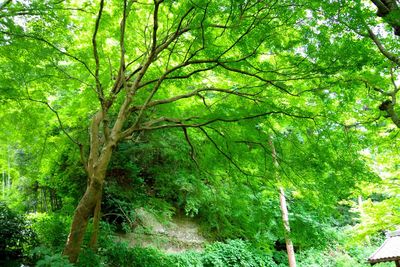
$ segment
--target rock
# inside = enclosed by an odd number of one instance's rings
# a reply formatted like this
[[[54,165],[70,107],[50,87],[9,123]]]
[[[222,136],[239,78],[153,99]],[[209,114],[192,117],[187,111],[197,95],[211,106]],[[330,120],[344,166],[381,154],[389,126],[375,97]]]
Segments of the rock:
[[[163,224],[151,213],[139,207],[136,211],[140,226],[136,227],[133,232],[121,235],[119,235],[117,239],[121,241],[127,241],[130,246],[154,247],[168,253],[176,253],[188,250],[192,250],[201,251],[207,242],[207,241],[199,232],[199,226],[193,219],[185,217],[173,217],[168,224]]]

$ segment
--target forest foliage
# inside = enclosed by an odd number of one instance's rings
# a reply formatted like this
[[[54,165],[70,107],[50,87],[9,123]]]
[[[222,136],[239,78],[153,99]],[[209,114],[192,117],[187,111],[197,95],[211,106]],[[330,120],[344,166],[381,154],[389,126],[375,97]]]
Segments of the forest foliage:
[[[273,1],[176,1],[172,0],[136,1],[7,1],[0,2],[0,167],[2,182],[0,200],[0,226],[2,260],[22,260],[28,264],[40,266],[96,265],[121,266],[287,266],[285,243],[287,237],[279,208],[279,189],[284,188],[289,208],[290,238],[293,242],[299,266],[365,266],[366,259],[383,240],[383,232],[399,227],[398,177],[399,167],[397,142],[400,124],[396,102],[400,84],[398,38],[400,31],[399,1],[305,1],[295,0]],[[136,213],[142,207],[166,223],[175,216],[187,216],[196,221],[209,243],[202,252],[190,251],[172,256],[151,248],[130,247],[113,239],[114,235],[133,231],[140,222]]]

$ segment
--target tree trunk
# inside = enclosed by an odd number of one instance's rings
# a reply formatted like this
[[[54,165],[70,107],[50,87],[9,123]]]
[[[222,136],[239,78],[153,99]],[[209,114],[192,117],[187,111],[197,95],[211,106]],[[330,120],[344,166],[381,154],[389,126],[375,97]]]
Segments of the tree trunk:
[[[286,200],[283,187],[280,187],[279,192],[280,190],[280,207],[282,216],[282,220],[284,225],[285,236],[286,246],[288,256],[289,266],[292,267],[296,267],[296,263],[294,250],[292,241],[291,240],[289,235],[290,233],[290,228]]]
[[[101,207],[102,193],[102,189],[99,196],[100,197],[98,197],[94,211],[93,220],[93,229],[89,246],[92,250],[96,251],[97,247],[97,243],[98,237],[101,214]]]
[[[2,174],[2,194],[4,200],[5,197],[5,186],[6,188],[5,173],[3,169]]]
[[[86,231],[89,219],[96,211],[96,218],[94,218],[94,231],[98,232],[99,217],[103,185],[107,168],[111,158],[113,150],[117,144],[118,139],[116,136],[120,129],[113,128],[113,133],[108,138],[107,142],[100,141],[99,136],[101,136],[99,126],[103,118],[103,112],[99,111],[92,119],[90,130],[90,152],[88,160],[84,165],[88,175],[88,181],[86,190],[76,209],[75,210],[67,242],[62,255],[66,255],[71,263],[75,263],[77,261],[84,235]],[[121,121],[125,118],[123,116],[117,119],[116,123],[123,124]],[[93,239],[97,242],[97,233],[95,233]]]
[[[46,187],[43,187],[42,189],[43,199],[43,204],[44,210],[47,214],[48,211],[47,198],[47,192],[46,194],[47,190]]]
[[[67,243],[62,254],[67,256],[70,262],[74,263],[77,261],[80,251],[81,246],[83,239],[89,220],[92,215],[99,198],[101,197],[102,184],[104,180],[104,176],[99,179],[92,179],[85,192],[76,209],[74,213],[73,219],[68,238]]]
[[[284,233],[289,264],[289,267],[296,267],[295,253],[294,252],[293,244],[290,237],[290,227],[289,223],[288,212],[284,190],[283,186],[279,186],[279,191],[280,207],[284,229]],[[272,156],[276,170],[276,178],[279,184],[280,184],[280,178],[278,172],[279,163],[277,159],[277,156],[275,148],[272,137],[270,137],[269,143],[271,148]]]
[[[8,154],[7,158],[8,166],[8,170],[7,185],[7,189],[10,190],[11,186],[11,182],[10,167],[11,163],[10,165],[10,146],[8,146]]]
[[[6,185],[7,190],[10,190],[11,186],[11,178],[10,171],[11,169],[10,165],[11,167],[10,158],[10,146],[8,146],[7,163],[7,187]]]

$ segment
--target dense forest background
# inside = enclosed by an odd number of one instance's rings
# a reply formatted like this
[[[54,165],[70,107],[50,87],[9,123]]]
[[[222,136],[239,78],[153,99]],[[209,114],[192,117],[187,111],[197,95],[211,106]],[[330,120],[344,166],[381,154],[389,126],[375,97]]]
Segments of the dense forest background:
[[[209,0],[119,0],[109,1],[3,0],[0,4],[0,171],[1,178],[0,207],[0,264],[12,266],[158,266],[288,266],[287,243],[293,244],[297,266],[367,266],[366,260],[385,238],[384,232],[396,229],[400,222],[398,135],[400,124],[397,99],[400,84],[399,67],[400,4],[398,0],[317,1]],[[148,216],[164,225],[186,220],[195,225],[205,241],[201,249],[184,248],[181,252],[170,253],[160,248],[136,246],[118,239],[142,231],[134,236],[137,241],[155,230],[145,225]],[[288,209],[287,218],[281,215]]]

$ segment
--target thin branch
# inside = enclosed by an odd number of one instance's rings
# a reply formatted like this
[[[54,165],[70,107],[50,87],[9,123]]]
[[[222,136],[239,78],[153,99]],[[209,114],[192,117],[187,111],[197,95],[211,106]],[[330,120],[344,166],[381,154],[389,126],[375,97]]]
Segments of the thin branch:
[[[253,97],[257,95],[259,93],[253,94],[247,93],[236,91],[238,90],[232,90],[220,88],[210,87],[206,87],[208,88],[203,88],[197,89],[185,94],[180,95],[165,99],[157,100],[155,100],[144,105],[132,107],[132,110],[140,110],[144,108],[147,108],[152,107],[157,105],[166,104],[178,101],[178,100],[188,98],[199,95],[199,93],[204,92],[216,92],[225,93],[230,95],[234,95],[246,98]],[[249,98],[253,101],[254,99]]]
[[[380,52],[388,59],[393,62],[398,66],[400,66],[400,57],[397,56],[390,52],[386,50],[378,38],[372,31],[372,30],[368,28],[368,32],[369,36],[376,45]]]
[[[4,2],[0,4],[0,11],[3,9],[13,1],[11,0],[8,0],[4,1]]]
[[[97,46],[97,35],[99,28],[104,6],[104,0],[100,0],[100,6],[98,14],[96,19],[94,32],[92,38],[93,51],[93,55],[95,60],[95,70],[96,90],[99,98],[102,105],[103,107],[104,98],[103,91],[99,76],[100,64]]]
[[[66,131],[64,126],[60,118],[59,114],[48,102],[40,100],[33,99],[29,97],[25,100],[28,100],[34,102],[43,104],[47,106],[56,116],[57,120],[61,130],[67,136],[69,140],[80,147],[82,144],[71,137],[69,133]],[[24,100],[25,99],[20,99],[20,100]]]
[[[87,167],[86,160],[84,155],[84,151],[83,144],[76,140],[67,132],[59,115],[58,111],[51,106],[47,101],[39,100],[31,98],[28,93],[28,97],[26,99],[22,98],[17,99],[20,100],[24,101],[29,101],[42,104],[46,106],[50,111],[56,115],[57,121],[61,130],[67,137],[70,141],[79,147],[80,153],[80,157],[83,165],[84,165],[86,171]]]
[[[73,55],[67,52],[62,50],[52,43],[45,39],[41,37],[29,35],[27,34],[18,34],[5,31],[0,31],[0,33],[10,36],[13,36],[17,38],[27,38],[42,42],[46,44],[57,51],[59,53],[68,57],[69,57],[82,64],[85,68],[90,74],[91,76],[95,77],[95,74],[91,71],[89,67],[84,61]]]
[[[152,42],[151,49],[152,53],[154,53],[156,49],[157,45],[157,39],[158,21],[158,16],[159,6],[162,2],[162,0],[154,0],[154,6],[155,4],[153,15],[153,25]]]
[[[87,86],[93,90],[95,93],[95,90],[92,84],[90,84],[83,80],[79,78],[75,77],[71,75],[65,70],[61,67],[56,64],[57,63],[52,62],[52,66],[57,70],[63,74],[63,75],[69,79],[78,81],[79,82]]]
[[[184,33],[189,31],[191,29],[187,27],[183,28],[182,27],[183,22],[188,15],[196,8],[192,7],[191,6],[181,18],[177,26],[177,28],[175,32],[165,39],[163,41],[155,50],[155,53],[158,54],[162,51],[167,47],[180,36]]]
[[[208,131],[204,130],[201,126],[200,128],[199,126],[200,132],[201,130],[208,139],[221,154],[235,167],[238,171],[246,176],[250,176],[251,174],[248,173],[241,168],[227,153],[225,153],[211,137],[207,132]]]
[[[397,101],[397,94],[400,89],[397,85],[395,81],[394,73],[393,72],[393,68],[390,68],[391,80],[393,87],[394,88],[392,92],[392,101],[393,105],[396,105]]]
[[[148,105],[158,90],[166,76],[166,74],[164,74],[164,75],[160,77],[158,81],[154,86],[152,90],[145,101],[143,105],[139,110],[139,112],[134,123],[132,125],[128,131],[127,135],[130,135],[137,126],[142,118],[143,115],[146,108],[147,110],[148,106]],[[128,110],[131,111],[131,109]]]
[[[257,119],[255,118],[265,117],[269,115],[282,115],[300,119],[304,119],[311,120],[315,123],[315,119],[314,117],[289,113],[284,111],[267,111],[269,112],[257,113],[259,114],[250,115],[242,117],[230,118],[217,118],[208,120],[208,121],[196,123],[181,123],[177,121],[185,121],[192,120],[195,118],[179,119],[175,119],[169,118],[169,122],[177,122],[173,124],[164,124],[156,126],[149,126],[143,125],[134,129],[134,131],[151,130],[161,129],[168,128],[185,127],[190,128],[196,128],[208,125],[213,123],[220,122],[225,122],[230,123],[248,120]]]
[[[199,166],[199,165],[195,157],[195,150],[193,144],[192,144],[186,127],[182,127],[182,130],[184,134],[186,142],[187,142],[190,148],[190,153],[189,153],[191,158],[195,163],[198,168]]]
[[[225,64],[220,62],[219,65],[229,71],[239,73],[248,76],[253,77],[259,80],[267,83],[290,95],[293,96],[299,96],[296,94],[294,94],[289,91],[281,85],[280,85],[262,77],[261,76],[254,73],[249,72],[239,69],[231,67]]]

